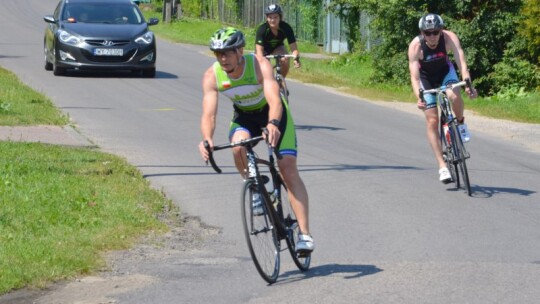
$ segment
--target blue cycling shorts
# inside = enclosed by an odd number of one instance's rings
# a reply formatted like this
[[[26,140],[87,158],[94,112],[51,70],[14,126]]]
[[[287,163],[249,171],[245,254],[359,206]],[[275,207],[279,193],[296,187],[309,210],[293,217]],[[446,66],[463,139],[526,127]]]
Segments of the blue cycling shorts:
[[[449,72],[445,75],[440,84],[438,83],[434,84],[426,77],[421,77],[420,85],[422,89],[427,90],[431,89],[436,88],[442,85],[446,85],[459,82],[456,71],[453,64],[449,64]],[[437,107],[436,98],[436,94],[424,94],[424,99],[426,103],[425,110],[432,108]]]

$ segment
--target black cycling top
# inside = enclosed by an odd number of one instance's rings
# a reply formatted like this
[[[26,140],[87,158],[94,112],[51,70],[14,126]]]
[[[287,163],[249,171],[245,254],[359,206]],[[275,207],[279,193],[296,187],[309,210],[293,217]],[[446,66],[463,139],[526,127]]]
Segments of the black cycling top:
[[[273,34],[267,22],[260,25],[257,30],[255,39],[257,45],[263,46],[264,50],[264,55],[272,54],[275,49],[280,46],[284,46],[284,40],[287,39],[289,45],[296,42],[296,39],[292,27],[287,23],[283,21],[280,21],[279,26],[277,37]]]
[[[420,63],[420,71],[421,75],[428,78],[437,79],[443,79],[449,72],[450,64],[446,49],[444,37],[442,30],[437,47],[434,49],[429,48],[426,43],[424,37],[420,35],[419,37],[423,54],[423,59],[419,61]]]

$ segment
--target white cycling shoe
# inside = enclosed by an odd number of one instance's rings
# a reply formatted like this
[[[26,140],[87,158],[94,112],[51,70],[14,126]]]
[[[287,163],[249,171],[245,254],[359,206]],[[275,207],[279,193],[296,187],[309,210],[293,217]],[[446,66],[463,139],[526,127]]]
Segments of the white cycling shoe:
[[[314,249],[315,247],[313,239],[310,235],[304,234],[299,234],[299,236],[295,249],[297,253],[307,255],[305,254],[310,254]]]
[[[439,179],[442,183],[447,184],[451,182],[452,182],[452,178],[450,173],[447,167],[442,167],[444,168],[439,169]]]

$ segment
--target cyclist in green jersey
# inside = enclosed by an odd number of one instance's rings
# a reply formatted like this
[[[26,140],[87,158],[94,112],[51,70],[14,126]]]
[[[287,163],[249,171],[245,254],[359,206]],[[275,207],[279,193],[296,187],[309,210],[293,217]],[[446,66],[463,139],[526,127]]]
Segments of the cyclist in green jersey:
[[[267,129],[266,139],[273,147],[277,147],[283,158],[277,161],[280,172],[289,191],[289,198],[294,212],[297,217],[301,233],[295,250],[306,252],[314,250],[314,244],[309,232],[308,211],[308,194],[304,183],[299,174],[297,166],[297,151],[295,127],[287,102],[280,96],[278,84],[273,75],[273,68],[269,61],[263,57],[252,54],[243,54],[245,43],[244,33],[234,28],[228,27],[216,31],[210,40],[210,50],[214,52],[217,60],[204,74],[202,82],[203,94],[201,124],[202,141],[199,145],[200,154],[204,160],[208,160],[208,153],[204,145],[206,140],[212,149],[218,106],[218,97],[219,93],[229,98],[233,102],[234,113],[229,129],[229,140],[233,142],[261,135],[263,127]],[[233,150],[234,161],[238,171],[243,178],[247,178],[246,157],[245,148],[236,146]],[[254,213],[262,208],[260,198],[254,198]]]

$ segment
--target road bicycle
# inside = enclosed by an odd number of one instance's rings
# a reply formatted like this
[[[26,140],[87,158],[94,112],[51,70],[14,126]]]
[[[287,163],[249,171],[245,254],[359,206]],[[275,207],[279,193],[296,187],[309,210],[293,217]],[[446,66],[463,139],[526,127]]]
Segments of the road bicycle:
[[[273,65],[275,72],[274,76],[279,85],[281,94],[287,101],[288,103],[288,98],[289,92],[286,84],[285,79],[281,73],[281,59],[284,58],[293,58],[297,59],[298,57],[294,55],[288,54],[273,54],[271,55],[266,55],[265,57],[270,60],[274,60],[274,65]]]
[[[469,78],[460,82],[442,86],[438,88],[427,90],[420,89],[420,96],[425,103],[424,94],[436,94],[436,99],[440,109],[439,130],[441,144],[443,156],[451,175],[453,181],[458,189],[463,185],[466,190],[468,195],[471,196],[471,189],[466,160],[470,158],[470,155],[467,151],[459,132],[457,119],[453,113],[452,104],[447,95],[446,91],[451,90],[457,87],[466,87],[472,89],[472,84]]]
[[[241,191],[241,210],[244,232],[250,254],[258,272],[264,280],[271,284],[277,281],[280,268],[280,252],[286,249],[281,247],[284,240],[286,245],[298,270],[305,271],[309,269],[311,258],[310,254],[296,252],[295,247],[300,231],[297,220],[288,198],[288,191],[276,166],[274,153],[279,160],[281,156],[277,150],[268,145],[268,160],[259,158],[254,150],[255,145],[262,140],[263,136],[253,137],[253,138],[216,146],[212,150],[216,151],[239,146],[245,147],[247,158],[248,177],[244,180]],[[264,212],[258,215],[253,212],[253,200],[254,194],[258,194],[262,199]],[[205,141],[205,146],[209,154],[209,162],[217,173],[222,172],[216,163],[209,145]],[[270,177],[261,173],[268,173]]]

